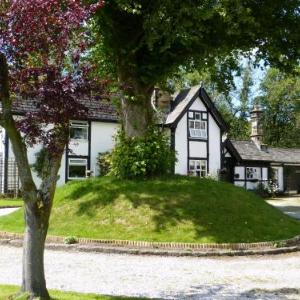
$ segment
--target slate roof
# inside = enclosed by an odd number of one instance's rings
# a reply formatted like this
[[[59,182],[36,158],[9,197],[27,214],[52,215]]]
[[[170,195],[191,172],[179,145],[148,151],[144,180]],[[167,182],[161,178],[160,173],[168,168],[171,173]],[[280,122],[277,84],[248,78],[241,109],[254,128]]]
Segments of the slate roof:
[[[259,161],[275,163],[281,163],[300,164],[300,148],[277,148],[269,147],[265,150],[260,150],[256,144],[251,140],[244,141],[228,140],[231,144],[241,160],[255,161]],[[231,147],[230,146],[227,142],[227,146]]]
[[[200,85],[196,85],[198,86],[193,86],[192,88],[181,91],[176,97],[173,101],[173,110],[169,113],[167,117],[166,124],[171,124],[175,122],[180,116],[182,112],[186,109],[188,105],[195,97],[195,96],[199,91],[201,87]]]
[[[270,153],[272,157],[272,161],[277,162],[281,162],[295,164],[300,164],[300,148],[269,148],[269,153]]]
[[[77,101],[88,109],[87,118],[89,120],[114,122],[118,121],[118,116],[115,107],[110,103],[105,100],[87,99],[81,99]],[[37,110],[38,106],[38,100],[23,100],[21,101],[15,101],[13,104],[13,113],[21,115],[30,112]]]
[[[218,125],[225,131],[228,129],[227,125],[221,115],[216,108],[214,104],[207,94],[203,87],[199,84],[188,89],[183,90],[177,93],[176,97],[172,103],[172,108],[171,112],[167,114],[165,124],[170,126],[180,120],[184,113],[197,97],[200,97],[210,113],[211,113]],[[91,120],[100,121],[117,122],[119,119],[117,112],[113,104],[106,101],[93,99],[79,99],[79,103],[83,104],[88,110],[87,120]],[[13,113],[20,115],[37,110],[38,108],[38,100],[22,100],[13,102]]]
[[[214,104],[207,94],[204,88],[200,85],[196,85],[188,89],[183,90],[178,93],[172,103],[172,110],[168,115],[165,124],[170,125],[176,124],[181,118],[196,98],[199,97],[212,115],[215,120],[222,130],[223,129],[225,131],[229,128],[219,112],[216,108]]]

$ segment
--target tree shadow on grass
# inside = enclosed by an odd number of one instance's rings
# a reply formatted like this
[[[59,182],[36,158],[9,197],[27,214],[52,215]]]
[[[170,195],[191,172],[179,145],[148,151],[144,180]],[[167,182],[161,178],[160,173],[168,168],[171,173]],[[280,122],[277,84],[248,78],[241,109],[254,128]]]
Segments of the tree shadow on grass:
[[[196,234],[195,238],[204,237],[211,237],[217,242],[234,242],[261,241],[267,236],[273,234],[272,230],[277,230],[277,225],[281,217],[280,213],[272,209],[254,195],[225,183],[219,183],[209,180],[175,178],[167,180],[129,181],[130,180],[104,179],[88,180],[72,188],[72,192],[67,196],[68,200],[75,201],[80,200],[76,214],[80,216],[86,215],[92,217],[96,215],[98,210],[113,205],[122,198],[129,202],[132,208],[149,207],[153,213],[152,220],[155,225],[155,232],[158,233],[165,230],[171,226],[175,226],[181,223],[188,222],[192,223]],[[86,200],[81,201],[82,197]]]

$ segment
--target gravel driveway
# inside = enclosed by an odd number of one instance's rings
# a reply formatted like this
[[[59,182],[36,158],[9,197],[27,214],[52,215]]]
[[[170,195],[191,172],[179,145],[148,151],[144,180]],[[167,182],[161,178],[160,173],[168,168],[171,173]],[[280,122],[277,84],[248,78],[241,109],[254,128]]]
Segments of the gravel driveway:
[[[292,196],[288,196],[275,198],[270,200],[267,200],[268,203],[276,207],[283,212],[291,217],[295,218],[299,220],[300,220],[300,195],[294,195]]]
[[[2,216],[10,214],[19,209],[21,208],[0,208],[0,216]]]
[[[86,253],[53,251],[47,250],[45,258],[48,287],[56,289],[104,294],[153,297],[163,299],[228,299],[300,299],[300,253],[273,256],[257,257],[208,258],[137,256],[110,254]],[[0,245],[0,284],[19,284],[21,280],[21,257],[22,249]]]

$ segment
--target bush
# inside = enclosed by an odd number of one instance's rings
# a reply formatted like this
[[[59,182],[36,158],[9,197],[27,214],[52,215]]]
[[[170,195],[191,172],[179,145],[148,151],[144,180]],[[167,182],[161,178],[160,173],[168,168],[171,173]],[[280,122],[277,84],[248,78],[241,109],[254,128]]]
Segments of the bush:
[[[111,159],[112,165],[111,174],[120,178],[144,178],[169,174],[173,173],[174,166],[176,159],[175,151],[171,149],[170,145],[169,138],[165,136],[162,130],[158,128],[150,128],[145,136],[146,137],[132,138],[128,138],[121,130],[116,137],[116,145],[112,153]]]
[[[259,183],[258,187],[255,190],[255,192],[259,195],[264,198],[273,197],[278,193],[278,187],[277,183],[272,180],[269,180],[267,184]]]
[[[65,244],[74,244],[78,243],[78,239],[76,237],[72,236],[69,236],[65,238],[64,241]]]
[[[97,159],[97,165],[100,171],[100,176],[104,176],[110,173],[111,169],[111,153],[109,152],[105,152],[103,153],[99,153]]]

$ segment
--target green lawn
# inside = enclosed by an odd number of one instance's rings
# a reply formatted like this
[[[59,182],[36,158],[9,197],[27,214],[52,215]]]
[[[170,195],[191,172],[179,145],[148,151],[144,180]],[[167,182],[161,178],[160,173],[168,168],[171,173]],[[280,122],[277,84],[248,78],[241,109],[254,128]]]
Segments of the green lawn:
[[[105,296],[90,294],[82,294],[70,292],[52,291],[50,291],[50,294],[53,300],[107,300],[129,300],[146,299],[144,298],[120,297],[110,296]],[[19,291],[19,287],[15,286],[7,285],[0,285],[0,299],[2,300],[6,300],[15,299],[11,296],[14,295]],[[20,300],[24,300],[28,299],[25,296],[21,297],[16,298],[16,299]]]
[[[71,182],[57,190],[49,231],[50,235],[72,236],[105,239],[120,239],[154,241],[195,242],[205,243],[238,242],[252,242],[273,240],[289,238],[300,234],[300,222],[290,218],[268,204],[255,194],[228,183],[218,182],[212,180],[177,176],[166,179],[157,179],[142,181],[119,180],[107,177],[75,182]],[[0,218],[0,231],[23,232],[23,214],[22,209],[12,214]]]
[[[21,206],[23,205],[23,201],[20,199],[1,199],[0,197],[0,208],[3,207],[10,207]]]

